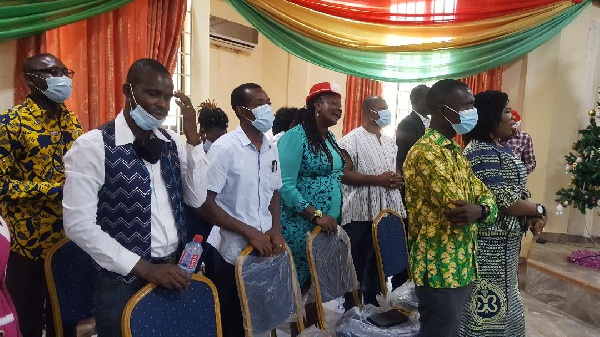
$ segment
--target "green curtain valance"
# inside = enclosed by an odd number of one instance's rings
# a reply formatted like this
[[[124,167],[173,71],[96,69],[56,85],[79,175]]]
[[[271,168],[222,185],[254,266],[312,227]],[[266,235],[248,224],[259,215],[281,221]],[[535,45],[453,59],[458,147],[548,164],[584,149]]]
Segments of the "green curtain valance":
[[[79,21],[121,7],[133,0],[49,0],[51,1],[0,0],[0,42],[24,37],[36,34],[74,22]]]

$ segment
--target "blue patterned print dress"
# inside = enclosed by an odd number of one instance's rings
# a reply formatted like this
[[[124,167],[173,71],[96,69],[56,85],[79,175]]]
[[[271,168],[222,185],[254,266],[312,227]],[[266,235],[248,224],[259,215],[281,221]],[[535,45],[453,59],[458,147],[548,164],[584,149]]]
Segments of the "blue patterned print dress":
[[[499,212],[497,220],[489,226],[479,228],[477,258],[479,269],[479,279],[474,282],[471,296],[465,307],[458,336],[496,336],[525,337],[524,311],[518,287],[518,263],[522,237],[526,226],[526,218],[506,215]],[[528,199],[530,195],[525,186],[527,175],[526,167],[506,144],[499,146],[489,142],[473,140],[464,148],[464,154],[471,163],[474,174],[483,181],[495,197],[499,209],[507,208],[519,200]]]
[[[298,125],[285,133],[277,143],[279,154],[283,187],[279,190],[281,197],[281,224],[283,237],[292,251],[296,267],[299,284],[303,285],[310,277],[306,254],[306,235],[315,228],[315,223],[302,217],[300,213],[310,205],[340,221],[342,198],[342,190],[341,177],[344,164],[342,158],[328,140],[327,145],[333,159],[333,168],[324,152],[316,154],[312,151],[302,126]]]

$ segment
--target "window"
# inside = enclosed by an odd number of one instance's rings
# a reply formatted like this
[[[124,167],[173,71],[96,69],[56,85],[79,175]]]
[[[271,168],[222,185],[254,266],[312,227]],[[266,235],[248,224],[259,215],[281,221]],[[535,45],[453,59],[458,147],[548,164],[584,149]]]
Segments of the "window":
[[[437,81],[433,81],[429,82],[421,83],[416,82],[408,83],[383,83],[383,97],[386,101],[389,109],[392,113],[392,120],[391,124],[383,129],[383,133],[391,137],[395,137],[395,130],[398,123],[409,114],[412,110],[410,99],[410,93],[412,89],[421,84],[424,84],[430,87]]]
[[[176,66],[173,75],[173,82],[175,91],[180,91],[189,96],[190,95],[191,77],[191,26],[191,0],[188,0],[187,9],[178,55]],[[175,102],[174,98],[171,102],[170,110],[163,127],[174,131],[178,134],[183,134],[181,109]]]

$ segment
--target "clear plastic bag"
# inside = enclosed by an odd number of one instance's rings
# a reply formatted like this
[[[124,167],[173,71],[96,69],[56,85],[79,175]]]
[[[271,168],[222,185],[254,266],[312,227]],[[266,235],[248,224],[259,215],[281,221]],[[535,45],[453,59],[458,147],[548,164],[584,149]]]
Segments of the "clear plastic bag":
[[[409,337],[415,336],[418,332],[419,328],[419,322],[410,316],[409,321],[389,328],[380,328],[367,321],[369,316],[387,311],[386,309],[376,307],[370,304],[366,304],[362,309],[356,307],[346,312],[336,325],[336,335],[339,337]]]
[[[300,295],[296,282],[295,270],[290,260],[290,256],[287,250],[275,257],[261,257],[250,255],[244,257],[241,266],[237,266],[237,273],[241,272],[242,280],[238,279],[238,292],[240,297],[244,319],[244,326],[248,336],[251,329],[253,336],[267,336],[271,330],[286,322],[297,313],[296,301],[300,299]]]
[[[376,298],[380,307],[387,310],[394,308],[405,308],[411,310],[416,310],[418,307],[418,300],[416,296],[414,282],[411,280],[405,282],[402,286],[398,287],[392,291],[387,293],[387,295],[378,294]]]
[[[312,326],[308,328],[298,335],[298,337],[333,337],[333,335],[329,332],[318,329],[315,325]]]
[[[337,232],[331,235],[321,231],[312,241],[312,256],[313,256],[318,279],[322,304],[343,296],[346,292],[350,292],[359,288],[359,286],[350,251],[350,240],[347,234],[339,225]],[[308,302],[314,302],[314,296],[310,290],[309,293]]]

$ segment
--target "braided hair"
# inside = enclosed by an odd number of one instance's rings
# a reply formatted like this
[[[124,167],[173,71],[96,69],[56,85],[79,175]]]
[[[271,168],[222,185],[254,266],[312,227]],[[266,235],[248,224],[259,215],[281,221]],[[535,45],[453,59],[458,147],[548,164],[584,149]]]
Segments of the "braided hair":
[[[198,122],[203,129],[207,131],[215,128],[218,129],[222,129],[226,130],[228,126],[228,118],[226,114],[222,109],[218,108],[214,101],[207,100],[207,101],[201,103],[199,107],[198,118]]]
[[[486,90],[475,95],[475,100],[474,107],[477,108],[478,117],[478,121],[474,129],[468,133],[464,135],[465,142],[467,143],[474,139],[476,140],[492,142],[493,140],[490,135],[499,125],[501,121],[503,112],[509,102],[507,93],[496,90]]]
[[[325,153],[330,164],[333,168],[333,157],[331,152],[327,146],[327,139],[331,143],[335,151],[343,158],[342,151],[335,138],[331,132],[327,132],[324,139],[319,132],[316,119],[316,112],[314,107],[314,103],[319,103],[323,101],[323,97],[328,93],[314,97],[308,101],[306,107],[299,109],[292,127],[298,125],[302,125],[306,135],[310,149],[316,156],[321,152]]]

